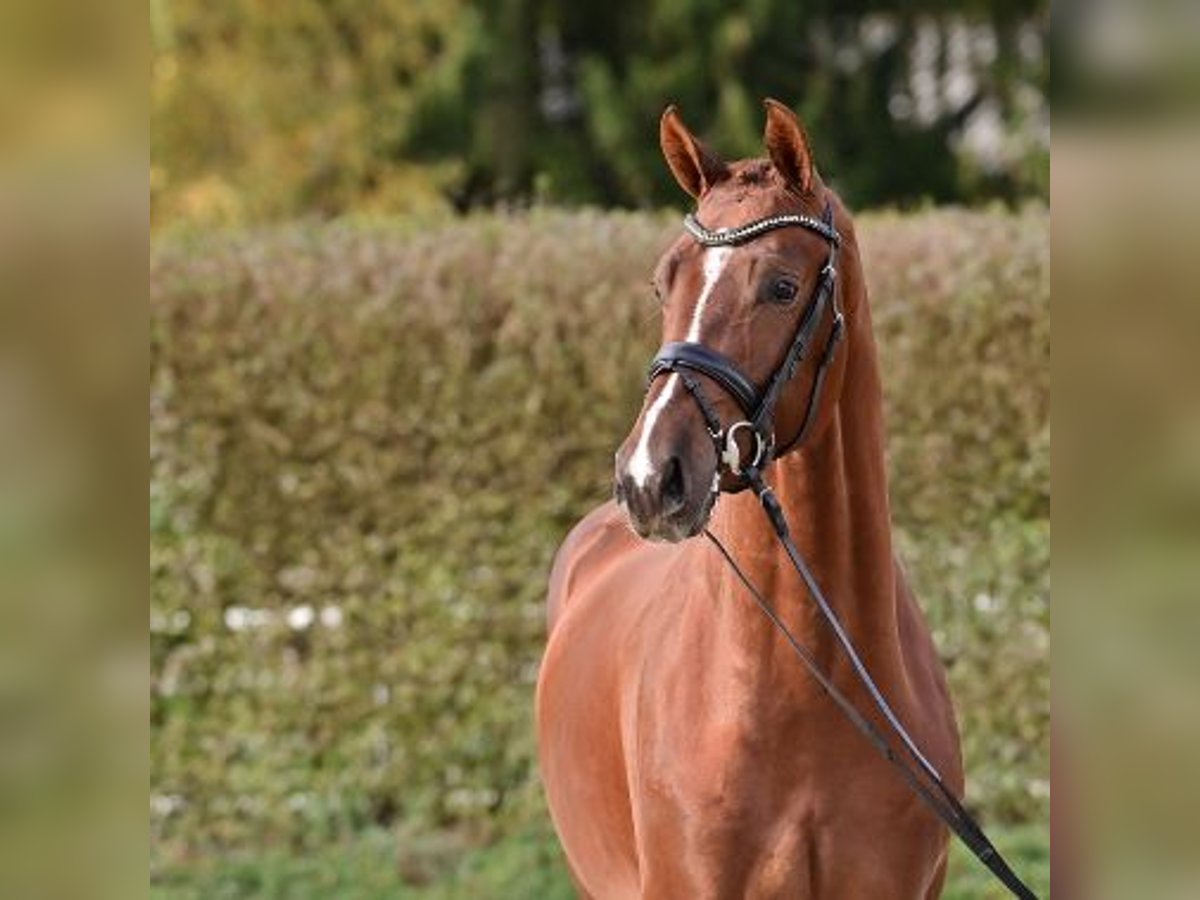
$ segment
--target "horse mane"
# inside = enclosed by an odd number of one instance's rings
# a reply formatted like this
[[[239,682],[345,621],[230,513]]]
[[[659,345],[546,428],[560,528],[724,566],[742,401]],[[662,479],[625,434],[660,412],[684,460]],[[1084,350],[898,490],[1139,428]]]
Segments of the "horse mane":
[[[765,187],[781,182],[781,178],[768,158],[746,160],[740,163],[734,172],[734,177],[737,183],[742,186]]]

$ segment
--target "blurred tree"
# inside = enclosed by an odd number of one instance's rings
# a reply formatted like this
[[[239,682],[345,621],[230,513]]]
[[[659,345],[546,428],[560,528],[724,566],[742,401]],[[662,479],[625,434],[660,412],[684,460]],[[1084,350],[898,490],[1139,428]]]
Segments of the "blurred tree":
[[[975,2],[964,9],[937,2],[897,4],[758,1],[738,9],[704,0],[658,0],[648,5],[609,0],[613,30],[598,29],[591,4],[554,4],[546,19],[575,53],[577,82],[588,141],[616,187],[615,201],[640,205],[674,199],[677,192],[657,160],[654,123],[666,102],[676,101],[694,126],[730,155],[757,154],[762,124],[760,98],[771,95],[792,104],[807,122],[823,167],[853,203],[973,200],[1045,192],[1045,181],[1022,167],[1032,157],[1048,171],[1048,67],[1043,56],[1045,9],[1038,3]]]
[[[412,131],[427,124],[430,108],[444,102],[459,104],[472,93],[464,82],[478,48],[479,14],[463,0],[382,0],[368,6],[349,0],[300,0],[282,5],[256,0],[155,0],[152,6],[155,61],[152,77],[152,198],[155,217],[227,222],[275,219],[307,212],[327,217],[354,209],[411,210],[441,205],[444,191],[463,176],[464,164],[450,154],[436,159],[409,154]],[[438,125],[453,128],[453,118]]]
[[[823,170],[854,205],[1048,196],[1049,136],[1046,0],[890,3],[822,0],[752,0],[738,9],[712,0],[389,0],[364,6],[347,0],[300,0],[282,7],[257,0],[154,0],[151,9],[155,41],[152,194],[155,220],[250,221],[353,212],[401,212],[538,200],[644,206],[678,202],[678,193],[658,160],[656,122],[666,102],[677,102],[692,126],[730,156],[758,153],[762,96],[773,96],[792,104],[808,123]]]

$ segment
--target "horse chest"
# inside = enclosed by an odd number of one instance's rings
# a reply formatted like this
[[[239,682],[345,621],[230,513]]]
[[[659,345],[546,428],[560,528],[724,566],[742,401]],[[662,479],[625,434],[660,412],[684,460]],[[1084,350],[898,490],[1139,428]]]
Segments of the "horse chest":
[[[778,639],[769,630],[739,632],[724,614],[745,598],[717,596],[712,581],[652,546],[637,545],[637,552],[571,573],[554,583],[567,586],[544,662],[539,688],[540,752],[549,805],[572,868],[587,897],[640,898],[924,897],[945,845],[935,821],[887,770],[809,678],[773,660],[768,648]],[[627,541],[625,530],[609,529],[607,540]],[[639,592],[627,590],[632,580],[644,586]]]
[[[797,843],[794,825],[812,817],[815,798],[807,788],[804,752],[784,752],[772,704],[757,693],[758,685],[710,658],[704,667],[685,667],[665,652],[659,670],[651,669],[640,684],[635,713],[627,719],[630,797],[637,834],[652,837],[653,848],[641,848],[664,860],[695,858],[713,873],[744,868],[744,860],[780,847],[780,841]],[[771,762],[787,758],[788,766]]]
[[[922,897],[929,880],[926,871],[913,873],[914,858],[924,857],[943,840],[906,794],[875,783],[855,784],[853,769],[822,753],[815,733],[808,743],[786,748],[770,737],[751,736],[732,726],[691,728],[688,740],[658,744],[645,740],[637,758],[631,761],[630,800],[642,897],[753,898]],[[896,823],[909,822],[902,841],[896,840]],[[664,727],[677,727],[665,716]],[[923,848],[915,855],[914,842]]]

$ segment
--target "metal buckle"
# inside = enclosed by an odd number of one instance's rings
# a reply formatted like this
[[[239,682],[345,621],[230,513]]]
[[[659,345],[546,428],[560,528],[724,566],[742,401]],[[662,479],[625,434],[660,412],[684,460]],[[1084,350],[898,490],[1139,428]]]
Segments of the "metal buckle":
[[[733,475],[743,475],[741,452],[737,439],[737,431],[742,428],[748,429],[754,437],[755,445],[755,453],[751,465],[758,466],[762,461],[766,446],[765,442],[762,436],[750,421],[744,420],[731,425],[726,431],[725,438],[725,445],[720,456],[720,460]]]

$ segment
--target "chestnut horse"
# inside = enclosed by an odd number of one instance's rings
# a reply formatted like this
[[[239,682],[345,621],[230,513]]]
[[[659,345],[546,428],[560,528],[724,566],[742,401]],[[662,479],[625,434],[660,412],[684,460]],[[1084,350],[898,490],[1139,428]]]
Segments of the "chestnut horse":
[[[940,894],[947,861],[947,831],[819,688],[710,542],[689,539],[707,528],[724,543],[834,684],[862,710],[871,702],[821,621],[751,492],[716,496],[712,488],[727,478],[693,387],[699,384],[722,422],[743,418],[727,385],[701,374],[654,377],[644,407],[616,457],[616,501],[604,504],[575,526],[558,553],[550,579],[548,642],[538,684],[537,721],[541,770],[551,815],[580,895],[592,898],[930,898]],[[692,135],[672,107],[661,118],[661,149],[678,183],[698,202],[697,217],[714,233],[777,216],[817,218],[827,209],[840,236],[836,301],[845,319],[846,335],[817,392],[817,353],[804,360],[782,387],[774,423],[777,446],[786,447],[804,430],[804,440],[767,470],[796,540],[886,698],[953,792],[961,795],[963,778],[956,725],[944,674],[927,625],[894,555],[890,528],[881,386],[860,256],[850,215],[816,172],[805,133],[790,109],[767,100],[766,158],[725,163]],[[656,270],[665,341],[703,342],[762,386],[781,365],[826,262],[829,244],[811,229],[780,227],[737,246],[711,246],[684,234],[666,251]],[[818,348],[835,342],[833,316],[825,315],[814,335]],[[822,395],[809,421],[808,406],[814,392]]]

